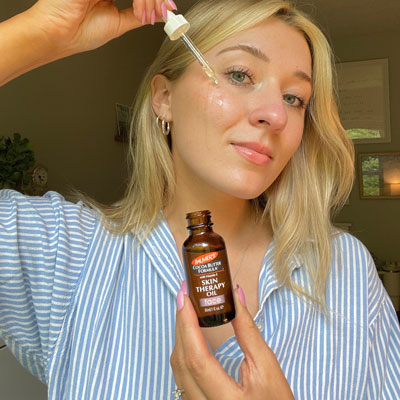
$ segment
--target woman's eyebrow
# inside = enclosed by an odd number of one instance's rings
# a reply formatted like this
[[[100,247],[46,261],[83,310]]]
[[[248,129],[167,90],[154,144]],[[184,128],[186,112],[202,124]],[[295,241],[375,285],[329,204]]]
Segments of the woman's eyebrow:
[[[259,49],[255,47],[249,45],[239,44],[237,45],[225,48],[220,51],[219,51],[217,55],[219,55],[226,52],[233,51],[244,51],[267,63],[271,61],[270,60],[268,56]],[[299,79],[304,80],[312,84],[312,80],[310,76],[306,73],[304,71],[298,70],[293,74]]]
[[[255,47],[247,45],[240,44],[238,45],[232,46],[221,50],[217,55],[219,55],[226,52],[233,51],[241,50],[247,52],[252,55],[262,60],[262,61],[269,62],[270,60],[267,55],[266,55],[259,49]]]
[[[309,83],[312,85],[312,80],[310,76],[306,73],[300,70],[297,70],[294,74],[296,77]]]

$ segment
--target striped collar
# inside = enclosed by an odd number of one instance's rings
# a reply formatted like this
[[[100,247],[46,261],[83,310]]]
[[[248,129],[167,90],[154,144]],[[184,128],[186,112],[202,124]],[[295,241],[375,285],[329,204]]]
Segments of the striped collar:
[[[185,278],[184,268],[181,263],[178,251],[171,231],[165,218],[161,217],[159,222],[151,231],[142,243],[142,247],[151,261],[153,266],[161,277],[171,292],[176,295],[180,288],[182,282]],[[273,267],[273,256],[274,242],[271,242],[265,254],[259,277],[259,305],[261,310],[263,304],[273,291],[278,289],[283,286],[277,279]],[[290,274],[302,265],[298,257],[295,257],[290,264]]]
[[[176,295],[180,288],[182,282],[185,278],[184,268],[183,267],[180,260],[178,251],[171,231],[165,218],[163,216],[154,228],[150,232],[142,243],[142,247],[150,259],[154,267],[172,293]]]

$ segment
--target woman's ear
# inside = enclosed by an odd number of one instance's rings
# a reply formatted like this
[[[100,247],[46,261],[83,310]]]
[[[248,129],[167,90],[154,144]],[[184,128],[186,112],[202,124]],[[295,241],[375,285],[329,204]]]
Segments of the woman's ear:
[[[151,82],[152,100],[152,106],[154,111],[156,115],[169,122],[173,121],[172,120],[171,105],[171,93],[170,91],[171,87],[171,83],[164,75],[158,74],[153,77]]]

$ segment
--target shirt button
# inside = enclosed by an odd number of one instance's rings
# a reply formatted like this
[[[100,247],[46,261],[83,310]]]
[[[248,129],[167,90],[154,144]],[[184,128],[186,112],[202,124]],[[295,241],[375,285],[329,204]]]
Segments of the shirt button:
[[[262,331],[264,327],[264,325],[262,321],[259,321],[256,325],[260,331]]]

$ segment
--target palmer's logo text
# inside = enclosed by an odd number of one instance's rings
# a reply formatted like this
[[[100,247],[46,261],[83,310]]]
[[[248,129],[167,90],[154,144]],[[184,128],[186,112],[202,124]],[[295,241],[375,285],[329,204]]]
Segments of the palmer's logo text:
[[[192,260],[192,265],[200,265],[208,263],[212,261],[218,256],[218,252],[209,252],[211,253],[204,254],[200,256],[199,256]]]

